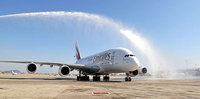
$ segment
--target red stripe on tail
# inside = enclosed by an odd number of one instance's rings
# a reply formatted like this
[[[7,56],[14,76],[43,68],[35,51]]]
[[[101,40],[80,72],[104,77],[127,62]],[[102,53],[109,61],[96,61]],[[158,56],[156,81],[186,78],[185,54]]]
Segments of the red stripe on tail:
[[[76,41],[76,56],[77,60],[81,59],[80,52],[79,53],[78,43]]]

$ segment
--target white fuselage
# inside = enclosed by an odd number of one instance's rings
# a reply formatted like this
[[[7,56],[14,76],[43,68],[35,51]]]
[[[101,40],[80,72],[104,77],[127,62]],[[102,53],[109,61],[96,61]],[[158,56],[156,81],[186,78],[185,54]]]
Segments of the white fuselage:
[[[111,49],[94,55],[77,60],[76,64],[83,64],[88,67],[97,66],[99,68],[100,68],[98,72],[95,73],[97,74],[103,74],[118,73],[122,73],[126,72],[133,71],[137,70],[140,64],[138,60],[133,53],[129,50],[125,48],[114,48],[116,49]]]

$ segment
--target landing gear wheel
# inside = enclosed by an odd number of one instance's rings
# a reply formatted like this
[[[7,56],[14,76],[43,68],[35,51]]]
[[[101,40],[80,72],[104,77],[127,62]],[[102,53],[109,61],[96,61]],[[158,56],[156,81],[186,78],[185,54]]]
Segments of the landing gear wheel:
[[[78,77],[77,75],[77,81],[80,81],[81,80],[79,75]]]
[[[95,75],[97,76],[93,76],[93,81],[100,81],[100,76],[99,76]]]
[[[83,76],[83,81],[89,81],[89,76],[85,75],[87,76]]]
[[[105,81],[109,81],[109,76],[107,75],[103,77],[104,82]]]
[[[89,76],[85,75],[87,76],[77,76],[77,81],[89,81]]]
[[[129,76],[127,77],[125,77],[125,81],[132,81],[131,77]]]

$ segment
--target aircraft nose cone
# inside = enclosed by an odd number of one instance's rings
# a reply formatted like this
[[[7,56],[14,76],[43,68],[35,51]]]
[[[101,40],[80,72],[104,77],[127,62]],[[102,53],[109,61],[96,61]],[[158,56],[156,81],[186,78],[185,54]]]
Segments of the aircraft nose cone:
[[[129,70],[134,71],[138,69],[140,65],[139,60],[135,57],[131,57],[130,60],[130,65],[129,65],[131,69]]]
[[[139,68],[140,64],[139,60],[135,57],[133,58],[135,63]]]

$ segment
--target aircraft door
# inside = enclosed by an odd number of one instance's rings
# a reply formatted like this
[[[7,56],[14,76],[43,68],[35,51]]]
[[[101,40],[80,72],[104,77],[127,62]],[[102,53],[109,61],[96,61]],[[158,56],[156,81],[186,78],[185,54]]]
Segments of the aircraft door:
[[[111,56],[111,63],[114,64],[115,64],[115,57],[113,56]]]

